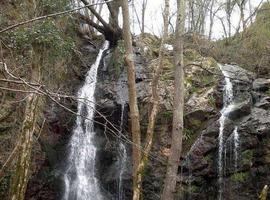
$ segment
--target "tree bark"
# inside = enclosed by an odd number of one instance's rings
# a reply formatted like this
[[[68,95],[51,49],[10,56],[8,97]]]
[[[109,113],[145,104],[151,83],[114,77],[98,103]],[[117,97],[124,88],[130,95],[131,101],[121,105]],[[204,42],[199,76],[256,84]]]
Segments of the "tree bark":
[[[141,34],[144,35],[145,31],[145,14],[147,3],[148,0],[143,0],[142,7],[142,17],[141,22],[142,20],[141,30]]]
[[[92,22],[94,21],[84,16],[80,16],[81,18],[82,19],[91,26],[93,26],[104,35],[106,39],[110,41],[110,45],[113,46],[115,46],[116,45],[118,40],[122,38],[122,31],[120,27],[119,26],[118,22],[119,6],[120,6],[119,1],[121,1],[122,0],[117,0],[111,4],[110,2],[106,2],[110,12],[110,19],[109,23],[106,22],[96,10],[92,7],[91,6],[87,7],[91,12],[97,19],[102,25],[103,26],[98,25],[98,23]],[[81,1],[84,5],[88,5],[89,4],[88,0],[81,0]]]
[[[38,108],[39,97],[37,93],[31,93],[27,98],[25,112],[24,120],[22,126],[22,128],[19,135],[20,135],[18,146],[18,154],[16,164],[15,171],[11,180],[10,188],[9,193],[9,200],[24,200],[24,197],[26,190],[30,174],[31,155],[32,151],[33,137],[35,129],[36,123],[36,116],[38,112],[39,106]],[[31,71],[30,82],[34,82],[38,83],[40,80],[40,65],[42,65],[42,51],[39,47],[32,44],[32,58]]]
[[[127,66],[127,72],[129,96],[129,103],[131,123],[132,140],[133,142],[132,148],[133,168],[133,188],[137,188],[141,189],[141,181],[140,177],[137,177],[138,170],[138,166],[141,159],[141,154],[140,150],[141,144],[141,134],[139,118],[139,113],[137,101],[137,96],[135,82],[135,68],[133,56],[132,39],[130,31],[129,13],[128,2],[127,0],[122,0],[122,4],[123,26],[123,35],[125,50],[125,62]],[[139,199],[140,194],[134,192],[133,196],[133,200]]]
[[[268,185],[265,185],[263,189],[260,194],[259,199],[262,200],[266,200],[267,198],[268,189]]]
[[[34,129],[35,131],[36,115],[36,109],[38,101],[38,97],[37,94],[31,93],[27,99],[27,103],[25,111],[25,118],[22,126],[20,142],[18,160],[17,158],[16,168],[13,176],[12,181],[10,188],[10,200],[24,200],[24,197],[27,185],[29,178],[30,167],[31,161],[31,155],[33,139]]]
[[[174,54],[175,72],[174,89],[173,120],[173,124],[171,146],[170,153],[168,161],[167,170],[164,185],[164,187],[161,199],[164,200],[173,200],[176,184],[176,180],[182,147],[182,141],[184,124],[183,120],[184,104],[184,73],[183,69],[184,65],[183,60],[183,41],[185,18],[185,0],[177,0],[177,15],[176,28],[175,39]]]
[[[137,174],[135,180],[142,180],[143,172],[147,163],[150,151],[152,147],[154,131],[156,119],[158,112],[159,101],[158,88],[158,84],[160,75],[162,71],[163,63],[163,59],[165,51],[165,44],[168,36],[169,16],[169,0],[164,0],[165,2],[165,6],[163,18],[164,22],[163,34],[160,47],[158,61],[158,65],[156,69],[155,70],[154,76],[151,84],[152,94],[151,98],[150,113],[148,123],[146,138],[145,145],[142,158],[140,161],[138,168]],[[134,184],[133,195],[133,200],[139,200],[142,188],[141,183],[137,182]]]

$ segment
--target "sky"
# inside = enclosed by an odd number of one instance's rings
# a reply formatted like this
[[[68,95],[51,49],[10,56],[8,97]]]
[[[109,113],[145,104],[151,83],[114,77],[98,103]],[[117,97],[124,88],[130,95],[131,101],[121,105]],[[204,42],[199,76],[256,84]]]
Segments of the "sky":
[[[162,18],[162,10],[164,2],[164,0],[148,0],[147,8],[146,13],[146,20],[145,25],[146,23],[145,31],[160,36],[162,32],[163,21]],[[216,20],[213,27],[213,37],[214,39],[218,39],[224,37],[224,34],[222,26],[220,21],[216,19]],[[232,23],[234,27],[237,27],[237,25],[239,21],[239,10],[236,8],[233,13],[232,18]],[[133,31],[138,34],[140,32],[137,23],[134,10],[132,11],[131,9],[131,15],[134,23],[133,26]],[[170,0],[170,5],[171,13],[173,13],[176,9],[176,0]],[[250,0],[250,2],[252,9],[253,9],[258,6],[261,0]],[[134,0],[134,3],[138,13],[139,10],[140,12],[141,3],[142,5],[142,0]],[[218,16],[222,17],[225,16],[225,12],[220,12],[219,11]],[[209,27],[209,19],[207,21],[206,30],[208,33]],[[246,8],[245,15],[249,17],[249,12]]]

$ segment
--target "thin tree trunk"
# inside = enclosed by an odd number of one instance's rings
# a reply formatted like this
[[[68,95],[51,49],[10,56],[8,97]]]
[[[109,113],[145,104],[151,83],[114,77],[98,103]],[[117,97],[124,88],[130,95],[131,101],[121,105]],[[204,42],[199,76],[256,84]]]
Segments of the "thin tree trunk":
[[[260,194],[259,199],[262,200],[267,200],[268,186],[269,185],[265,185],[263,189]]]
[[[19,151],[20,152],[18,156],[16,167],[12,180],[12,182],[10,188],[10,200],[24,200],[24,197],[27,185],[29,178],[30,167],[31,161],[31,155],[33,139],[34,129],[35,131],[36,115],[36,109],[38,101],[38,95],[33,93],[29,95],[27,99],[27,103],[25,111],[25,118],[22,126],[20,142]]]
[[[15,171],[11,180],[9,191],[9,200],[24,200],[25,193],[30,175],[30,170],[31,158],[33,139],[36,123],[36,117],[39,97],[37,93],[31,93],[27,98],[24,116],[24,120],[19,134],[20,136],[18,144],[18,153],[16,163]],[[39,46],[32,46],[32,58],[31,69],[30,82],[39,82],[40,76],[40,67],[42,60],[42,55]],[[36,0],[28,0],[29,8],[28,15],[32,18],[36,16]]]
[[[129,104],[130,110],[131,126],[133,146],[132,147],[133,169],[133,188],[139,188],[141,191],[141,181],[140,177],[137,177],[139,163],[141,159],[141,154],[140,150],[141,142],[141,135],[139,117],[139,112],[137,102],[137,96],[135,82],[135,67],[133,57],[132,39],[130,31],[129,13],[128,2],[127,0],[122,0],[122,4],[123,26],[123,34],[125,50],[125,60],[127,67],[127,72],[129,95]],[[133,200],[139,199],[140,194],[134,192],[133,196]]]
[[[209,16],[210,20],[209,18],[210,22],[209,31],[208,39],[211,40],[212,36],[212,30],[214,22],[214,14],[213,9],[215,0],[211,0],[211,3]]]
[[[169,0],[165,0],[164,19],[163,17],[164,22],[163,35],[161,42],[160,51],[159,49],[158,65],[156,69],[155,70],[154,76],[151,84],[152,92],[150,109],[150,113],[148,122],[147,133],[146,139],[145,146],[142,158],[140,161],[138,169],[137,176],[139,178],[135,178],[135,180],[142,180],[143,172],[147,163],[149,154],[153,143],[153,138],[156,119],[158,111],[159,102],[158,87],[159,78],[162,71],[163,63],[163,59],[165,51],[165,44],[168,36],[169,16]],[[134,185],[133,196],[134,196],[133,200],[139,200],[142,188],[141,183],[135,183]]]
[[[145,31],[145,13],[147,4],[147,0],[143,0],[142,9],[142,17],[141,22],[142,20],[141,31],[142,35],[144,35]]]
[[[173,120],[173,124],[171,146],[170,153],[168,162],[166,175],[164,185],[164,187],[161,199],[164,200],[173,200],[176,184],[176,180],[182,147],[183,128],[184,128],[183,120],[184,104],[184,76],[183,65],[184,67],[183,58],[183,41],[185,18],[185,0],[177,0],[177,19],[176,24],[175,43],[174,52],[175,72],[174,91]]]
[[[243,5],[241,5],[240,10],[240,19],[241,17],[243,31],[245,31],[246,27],[245,18],[244,12],[244,8],[245,4]]]

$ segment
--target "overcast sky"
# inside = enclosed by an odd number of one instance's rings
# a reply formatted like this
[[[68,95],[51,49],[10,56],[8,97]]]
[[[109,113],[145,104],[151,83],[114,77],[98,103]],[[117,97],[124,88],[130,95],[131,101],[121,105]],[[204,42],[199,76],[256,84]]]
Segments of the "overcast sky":
[[[146,26],[145,31],[148,32],[153,33],[156,35],[160,35],[162,28],[163,21],[162,18],[162,10],[164,2],[164,0],[148,0],[147,8],[146,13]],[[214,24],[213,31],[213,38],[217,38],[215,39],[221,38],[224,36],[223,29],[220,21],[216,20]],[[232,16],[232,22],[234,27],[236,27],[238,23],[239,19],[239,10],[236,8]],[[131,16],[133,13],[133,18],[135,25],[133,25],[133,27],[136,33],[139,33],[139,29],[136,25],[137,23],[134,11],[132,11]],[[176,0],[170,0],[171,13],[173,13],[176,9]],[[258,6],[261,0],[251,0],[251,5],[253,9]],[[138,9],[137,10],[138,13],[141,10],[140,7],[142,0],[133,0],[135,1],[135,5]],[[217,14],[221,17],[225,15],[224,11]],[[246,15],[247,17],[249,12],[250,11],[246,10]],[[208,33],[208,25],[207,24],[206,29]]]

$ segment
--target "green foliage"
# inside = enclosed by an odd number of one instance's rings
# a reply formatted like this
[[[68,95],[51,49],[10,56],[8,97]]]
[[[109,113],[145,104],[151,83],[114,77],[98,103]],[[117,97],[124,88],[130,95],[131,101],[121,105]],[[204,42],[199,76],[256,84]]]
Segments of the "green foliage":
[[[252,150],[244,150],[246,151],[242,152],[242,160],[241,158],[242,165],[251,165],[253,157],[254,157],[254,151]]]
[[[270,89],[266,91],[266,95],[269,96],[270,96]]]
[[[214,96],[213,95],[209,95],[208,97],[208,101],[209,105],[213,108],[216,108],[216,100]]]
[[[167,119],[172,119],[173,116],[173,112],[171,111],[165,111],[161,113],[162,116]]]
[[[184,128],[184,132],[183,137],[184,140],[188,140],[192,138],[191,137],[193,133],[194,132],[190,129],[188,129]]]
[[[21,28],[13,32],[10,32],[9,35],[10,47],[12,47],[17,50],[17,51],[22,52],[31,48],[31,46],[40,46],[49,51],[50,51],[50,56],[67,56],[69,51],[74,47],[74,43],[73,40],[69,37],[65,37],[59,28],[58,28],[53,20],[47,20],[33,26],[31,29],[27,28]]]
[[[200,187],[199,187],[195,185],[191,185],[189,189],[189,192],[194,193],[198,193],[200,191]]]
[[[124,44],[122,40],[120,40],[117,45],[113,52],[113,54],[111,60],[111,66],[112,66],[110,70],[112,70],[113,74],[115,78],[119,77],[119,76],[124,65],[124,61],[125,51]]]
[[[10,183],[11,177],[11,173],[9,173],[1,179],[0,184],[0,198],[2,199],[6,199],[7,195],[7,193],[6,193],[8,190]]]
[[[208,154],[203,157],[203,158],[205,161],[209,161],[213,160],[212,155],[213,154]]]
[[[231,176],[231,180],[238,183],[243,183],[247,180],[248,176],[248,173],[246,172],[237,172],[239,173],[235,173]]]
[[[39,9],[42,11],[43,15],[46,14],[50,14],[54,12],[67,10],[69,7],[70,1],[68,0],[57,0],[59,1],[51,0],[40,0],[39,3]]]
[[[204,76],[200,76],[202,84],[204,85],[202,86],[207,86],[212,85],[213,81],[213,76],[211,75],[202,75]]]
[[[198,60],[201,56],[196,50],[192,49],[186,49],[184,52],[185,59],[189,61],[193,61]]]

